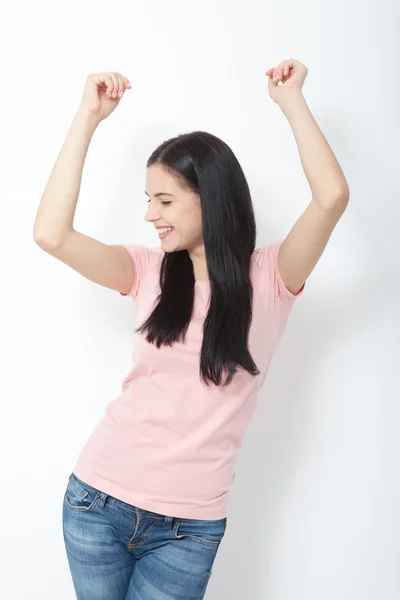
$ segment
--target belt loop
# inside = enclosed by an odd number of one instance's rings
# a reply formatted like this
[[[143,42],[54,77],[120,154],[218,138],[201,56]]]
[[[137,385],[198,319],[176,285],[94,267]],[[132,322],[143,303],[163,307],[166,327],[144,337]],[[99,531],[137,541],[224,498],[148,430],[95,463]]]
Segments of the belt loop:
[[[103,508],[105,504],[108,494],[104,492],[101,492],[97,500],[97,503],[100,508]]]
[[[165,518],[164,529],[168,530],[172,529],[173,521],[173,517],[171,516],[165,516]]]

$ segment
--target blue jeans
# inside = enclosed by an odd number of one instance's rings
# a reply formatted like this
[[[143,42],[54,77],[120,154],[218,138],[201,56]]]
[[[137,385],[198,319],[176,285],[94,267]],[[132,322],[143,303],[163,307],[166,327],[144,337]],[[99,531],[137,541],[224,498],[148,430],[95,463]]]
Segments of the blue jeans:
[[[71,473],[65,493],[63,505],[63,533],[66,551],[77,600],[203,600],[211,574],[212,566],[227,526],[227,517],[217,520],[197,520],[167,516],[144,510],[115,498],[87,484]]]

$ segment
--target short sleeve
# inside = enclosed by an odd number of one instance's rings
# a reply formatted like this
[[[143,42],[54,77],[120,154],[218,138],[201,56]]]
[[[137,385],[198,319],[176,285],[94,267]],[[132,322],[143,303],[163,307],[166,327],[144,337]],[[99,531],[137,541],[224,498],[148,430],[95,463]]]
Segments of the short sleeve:
[[[283,238],[269,245],[254,250],[254,258],[260,269],[257,270],[255,276],[259,278],[265,274],[272,286],[275,296],[284,303],[288,303],[292,302],[303,294],[305,287],[305,283],[297,294],[293,294],[285,285],[279,270],[278,259],[278,253],[281,245],[285,238]]]
[[[127,296],[135,300],[139,290],[143,282],[162,257],[163,252],[161,248],[148,248],[143,245],[123,244],[122,245],[127,251],[133,263],[135,274],[133,284],[131,290],[126,294],[119,292],[122,296]]]

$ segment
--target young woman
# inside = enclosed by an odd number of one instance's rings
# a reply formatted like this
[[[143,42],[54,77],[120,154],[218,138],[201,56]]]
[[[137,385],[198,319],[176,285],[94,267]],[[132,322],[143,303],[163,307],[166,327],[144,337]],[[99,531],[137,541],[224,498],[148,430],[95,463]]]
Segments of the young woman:
[[[68,480],[63,503],[63,530],[68,560],[78,600],[154,600],[158,598],[196,600],[204,597],[214,561],[226,529],[229,493],[235,478],[235,461],[270,363],[286,325],[294,300],[303,292],[305,281],[313,270],[349,200],[348,184],[329,146],[310,113],[301,91],[308,69],[293,58],[266,72],[270,97],[279,105],[292,127],[312,193],[311,203],[285,238],[255,250],[256,230],[250,191],[242,169],[229,146],[212,134],[200,131],[177,136],[162,143],[149,158],[146,172],[147,222],[157,229],[161,246],[149,248],[142,245],[106,245],[73,229],[73,221],[86,154],[96,126],[116,108],[124,91],[132,85],[117,71],[88,76],[80,106],[42,196],[34,228],[34,239],[39,246],[92,281],[122,293],[133,301],[138,325],[135,335],[134,364],[122,383],[122,393],[106,407],[105,414],[86,443]]]

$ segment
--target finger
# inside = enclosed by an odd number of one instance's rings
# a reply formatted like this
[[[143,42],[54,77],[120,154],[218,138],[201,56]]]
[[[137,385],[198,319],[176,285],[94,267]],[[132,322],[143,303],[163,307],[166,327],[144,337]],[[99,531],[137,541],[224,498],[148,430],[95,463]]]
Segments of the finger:
[[[107,96],[108,95],[109,95],[113,87],[113,81],[108,72],[103,72],[105,73],[96,74],[92,76],[96,79],[96,83],[101,84],[103,84],[106,89]]]
[[[132,88],[132,86],[130,82],[126,77],[121,74],[120,74],[124,81],[126,87],[128,88]]]
[[[111,79],[112,83],[111,90],[109,90],[108,94],[110,98],[115,98],[117,94],[119,86],[119,84],[117,76],[115,72],[109,72],[108,74]]]
[[[281,63],[275,68],[274,73],[274,80],[277,81],[281,80],[283,75],[282,76],[283,67],[283,63]]]
[[[118,71],[116,74],[118,79],[119,85],[118,91],[117,98],[121,99],[123,95],[125,91],[125,90],[132,87],[128,79],[120,73]]]
[[[106,92],[107,96],[111,97],[111,94],[114,86],[114,82],[110,74],[109,73],[105,73],[100,75],[100,77],[101,81],[105,83],[106,88]]]
[[[283,77],[282,81],[285,82],[289,79],[290,75],[290,68],[288,60],[287,62],[286,60],[284,65],[283,72]]]
[[[116,73],[118,80],[119,86],[117,94],[117,99],[123,98],[122,97],[125,91],[125,84],[123,79],[120,73]]]
[[[122,91],[125,92],[126,89],[131,89],[132,87],[132,86],[128,79],[120,73],[118,73],[118,74],[122,81],[123,87]]]
[[[275,80],[275,76],[277,75],[278,71],[277,72],[278,67],[272,67],[274,68],[270,68],[266,73],[266,75],[270,77],[274,80]]]
[[[107,72],[101,75],[103,76],[103,77],[107,87],[106,93],[108,97],[111,97],[114,87],[114,81],[112,77],[111,73]]]
[[[277,71],[278,78],[279,80],[283,80],[286,76],[288,72],[287,68],[288,62],[289,61],[282,61],[278,66],[276,71]]]
[[[281,77],[280,71],[280,67],[279,66],[274,69],[274,73],[273,78],[274,82],[279,81],[279,80]]]

